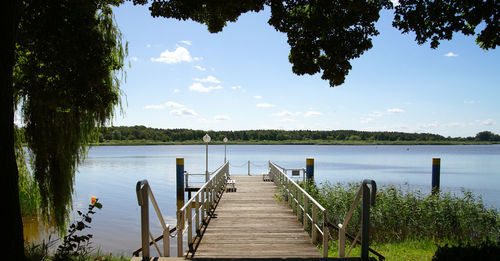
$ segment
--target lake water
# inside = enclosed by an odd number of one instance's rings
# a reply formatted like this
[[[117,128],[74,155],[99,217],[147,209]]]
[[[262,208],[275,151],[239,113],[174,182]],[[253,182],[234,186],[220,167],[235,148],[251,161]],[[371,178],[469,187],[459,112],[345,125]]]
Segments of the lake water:
[[[261,174],[267,171],[267,162],[270,160],[285,168],[305,168],[305,161],[308,156],[315,159],[315,181],[320,182],[327,180],[333,182],[359,182],[364,178],[374,179],[379,186],[391,184],[400,185],[409,184],[411,189],[419,189],[426,193],[430,192],[432,157],[441,157],[441,190],[459,193],[463,187],[481,196],[488,206],[500,208],[500,145],[436,146],[346,146],[284,145],[229,145],[227,149],[227,158],[230,163],[230,174],[247,174],[249,159],[252,174]],[[92,148],[89,152],[88,157],[78,169],[75,180],[74,210],[85,210],[90,202],[91,196],[96,196],[103,205],[103,209],[97,211],[93,218],[90,229],[84,232],[94,234],[93,246],[107,252],[130,254],[140,246],[140,209],[137,203],[135,188],[136,182],[143,179],[148,180],[162,212],[169,224],[175,224],[175,158],[180,157],[185,158],[185,170],[191,173],[205,173],[205,145],[182,145],[180,146],[105,146]],[[209,170],[213,171],[224,162],[224,145],[209,146]],[[161,232],[160,225],[152,211],[150,215],[152,233],[157,237]],[[40,233],[42,238],[46,233]]]

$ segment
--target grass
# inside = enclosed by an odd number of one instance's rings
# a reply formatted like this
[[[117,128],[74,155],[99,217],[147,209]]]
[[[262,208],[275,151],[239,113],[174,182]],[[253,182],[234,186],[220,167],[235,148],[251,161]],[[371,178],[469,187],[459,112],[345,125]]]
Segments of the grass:
[[[431,260],[437,248],[436,243],[429,239],[425,239],[421,240],[407,240],[399,242],[376,244],[371,245],[370,247],[383,255],[387,261],[397,261],[401,260],[414,261],[420,261]],[[330,243],[328,254],[329,257],[338,257],[338,249],[337,240]],[[359,257],[361,254],[361,250],[359,246],[355,246],[349,256],[352,257]],[[378,260],[376,255],[370,253],[370,257],[374,257]],[[345,251],[348,252],[350,246],[347,246]]]

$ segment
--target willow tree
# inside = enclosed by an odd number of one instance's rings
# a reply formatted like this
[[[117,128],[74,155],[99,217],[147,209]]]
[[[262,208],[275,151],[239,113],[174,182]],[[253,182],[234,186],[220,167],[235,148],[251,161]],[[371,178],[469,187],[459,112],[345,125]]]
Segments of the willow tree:
[[[15,106],[21,112],[25,126],[25,137],[27,146],[30,151],[32,170],[40,191],[42,213],[63,229],[72,206],[73,185],[75,169],[85,156],[90,142],[96,137],[98,128],[104,125],[113,116],[116,106],[120,104],[119,77],[118,73],[123,67],[123,61],[127,48],[123,46],[121,33],[114,22],[111,6],[121,4],[120,0],[76,0],[24,1],[18,4],[16,11],[19,16],[15,18],[15,40],[12,87],[10,114]],[[16,246],[9,250],[17,259],[23,255],[18,252],[19,236],[22,248],[22,228],[19,224],[20,216],[18,210],[19,198],[14,195],[10,195],[12,207],[8,212],[14,217],[8,221],[15,225],[13,233],[8,235]],[[7,186],[17,186],[14,180],[18,179],[18,172],[11,169],[12,173],[6,173],[14,177]],[[8,137],[12,143],[12,135]]]

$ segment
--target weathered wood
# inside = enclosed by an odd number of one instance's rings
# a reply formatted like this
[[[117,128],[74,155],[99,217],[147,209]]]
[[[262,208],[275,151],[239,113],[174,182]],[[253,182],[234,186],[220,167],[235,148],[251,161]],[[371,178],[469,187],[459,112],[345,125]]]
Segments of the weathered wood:
[[[302,224],[298,222],[293,210],[284,202],[279,202],[275,196],[278,192],[277,187],[272,183],[264,182],[261,176],[240,176],[232,175],[231,179],[236,180],[237,192],[224,194],[215,210],[215,214],[208,225],[198,246],[195,251],[194,258],[265,258],[288,258],[292,257],[303,258],[320,258],[321,255],[316,247],[312,244],[309,236],[304,230]]]

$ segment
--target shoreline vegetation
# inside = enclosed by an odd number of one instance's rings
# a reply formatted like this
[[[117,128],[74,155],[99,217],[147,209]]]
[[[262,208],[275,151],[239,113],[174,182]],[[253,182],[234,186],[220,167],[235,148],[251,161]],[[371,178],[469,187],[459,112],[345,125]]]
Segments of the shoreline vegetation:
[[[211,144],[223,144],[223,138],[228,137],[228,145],[481,145],[500,144],[500,136],[489,131],[478,132],[474,137],[445,137],[441,135],[425,133],[385,132],[346,130],[330,130],[326,131],[312,130],[250,130],[228,131],[210,131],[186,129],[166,129],[150,128],[143,126],[119,126],[115,127],[108,127],[100,129],[93,145],[112,146],[127,145],[203,145],[202,137],[207,134],[213,138]]]

